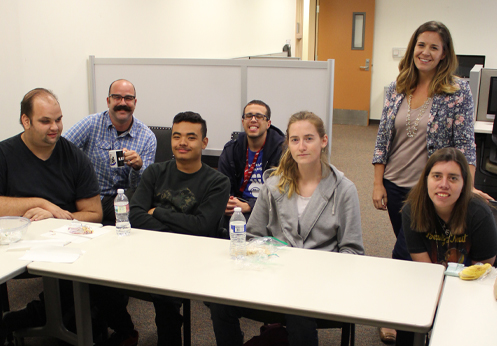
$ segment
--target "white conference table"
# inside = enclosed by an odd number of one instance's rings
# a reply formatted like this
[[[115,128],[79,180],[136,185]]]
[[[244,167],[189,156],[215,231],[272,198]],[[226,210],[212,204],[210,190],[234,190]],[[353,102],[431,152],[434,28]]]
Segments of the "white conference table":
[[[493,285],[495,280],[495,276],[490,276],[480,281],[464,281],[456,277],[446,277],[430,341],[430,346],[439,346],[444,345],[459,346],[475,345],[482,346],[493,346],[497,344],[496,326],[497,318],[497,302],[493,294]]]
[[[474,126],[474,132],[476,133],[491,134],[493,129],[493,122],[481,121],[475,121]]]
[[[416,343],[421,346],[424,342],[424,336],[431,328],[443,280],[444,266],[373,257],[341,254],[292,248],[282,250],[277,258],[260,269],[238,266],[228,255],[229,242],[225,240],[132,229],[130,237],[119,238],[111,232],[90,242],[67,246],[79,246],[86,253],[73,264],[34,262],[28,265],[29,273],[52,278],[73,280],[78,329],[84,332],[78,334],[78,345],[92,345],[89,309],[88,284],[96,284],[179,297],[347,322],[387,327],[416,332]]]
[[[46,313],[49,315],[47,325],[43,327],[33,328],[30,332],[32,336],[43,335],[50,335],[74,344],[78,341],[76,335],[68,331],[61,323],[62,317],[61,318],[60,303],[58,281],[51,278],[43,278],[44,290],[50,294],[46,294],[46,305],[53,308]],[[5,282],[25,272],[30,261],[20,260],[19,258],[25,254],[25,250],[7,251],[9,245],[0,245],[0,284]],[[22,239],[30,241],[35,240],[47,240],[51,238],[42,236],[41,235],[55,229],[63,226],[71,222],[70,220],[56,219],[48,219],[40,221],[31,222],[26,233]],[[81,241],[80,236],[77,241]]]
[[[21,274],[26,271],[26,266],[31,262],[27,261],[22,261],[18,258],[22,256],[18,253],[12,252],[6,252],[3,245],[0,248],[0,264],[1,262],[0,271],[0,285],[7,281]]]
[[[5,282],[25,272],[26,266],[31,262],[18,259],[24,255],[25,251],[6,251],[10,247],[7,245],[0,245],[0,284]],[[33,222],[29,225],[26,233],[23,237],[23,240],[29,240],[48,239],[40,237],[40,235],[70,222],[69,220],[48,219],[40,221]]]

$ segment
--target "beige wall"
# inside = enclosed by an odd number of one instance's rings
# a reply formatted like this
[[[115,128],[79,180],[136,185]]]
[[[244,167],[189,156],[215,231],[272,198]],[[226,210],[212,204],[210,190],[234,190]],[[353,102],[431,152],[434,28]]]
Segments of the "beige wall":
[[[279,52],[289,38],[294,44],[295,12],[295,0],[181,0],[140,1],[124,0],[88,0],[84,1],[64,0],[1,0],[0,5],[0,98],[2,106],[2,125],[0,129],[0,141],[23,130],[19,124],[19,103],[24,93],[36,87],[51,88],[58,96],[64,116],[64,125],[67,129],[80,119],[89,114],[87,66],[88,56],[106,57],[187,58],[226,58]],[[140,105],[138,101],[136,112],[139,116]]]
[[[437,20],[443,22],[451,32],[454,43],[456,54],[471,54],[486,55],[486,67],[497,68],[497,0],[478,0],[474,1],[462,0],[419,0],[415,1],[405,0],[376,0],[374,47],[373,52],[373,67],[371,101],[371,114],[370,119],[380,119],[383,103],[383,93],[384,87],[394,80],[398,73],[398,64],[400,60],[392,58],[392,47],[402,47],[406,48],[411,35],[419,25],[430,20]]]
[[[222,58],[262,54],[280,51],[287,39],[295,40],[295,0],[182,0],[141,1],[123,0],[89,0],[82,2],[67,0],[1,0],[0,5],[0,98],[2,106],[2,125],[0,129],[0,140],[18,133],[22,129],[18,122],[20,101],[25,92],[38,86],[51,88],[59,97],[64,115],[64,124],[66,129],[89,113],[88,100],[87,60],[89,55],[101,57]],[[493,0],[419,0],[415,2],[404,0],[376,0],[371,103],[371,119],[380,119],[383,100],[383,87],[395,79],[399,60],[392,58],[392,47],[406,47],[411,34],[423,22],[434,19],[444,22],[452,32],[457,54],[486,54],[488,67],[497,67],[497,2]]]

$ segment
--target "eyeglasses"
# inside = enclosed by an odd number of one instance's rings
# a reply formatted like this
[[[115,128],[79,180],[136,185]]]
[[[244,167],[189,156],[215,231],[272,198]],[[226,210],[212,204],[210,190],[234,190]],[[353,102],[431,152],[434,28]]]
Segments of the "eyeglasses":
[[[112,97],[111,98],[119,102],[123,99],[127,102],[132,101],[135,99],[135,96],[131,95],[127,95],[123,96],[119,94],[112,94],[108,96]]]
[[[267,116],[263,114],[258,113],[252,114],[254,113],[247,113],[242,116],[243,119],[248,120],[252,120],[254,116],[257,120],[267,120]]]

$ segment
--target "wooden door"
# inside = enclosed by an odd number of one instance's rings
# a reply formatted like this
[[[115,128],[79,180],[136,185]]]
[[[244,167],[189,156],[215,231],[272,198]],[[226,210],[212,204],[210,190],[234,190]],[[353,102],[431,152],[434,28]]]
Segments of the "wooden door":
[[[375,0],[319,0],[317,51],[317,60],[335,59],[334,102],[333,123],[367,125],[369,121],[371,86],[372,55],[373,45]],[[363,49],[353,49],[353,20],[354,14],[364,13],[364,29]],[[367,59],[369,59],[369,69],[364,68]]]

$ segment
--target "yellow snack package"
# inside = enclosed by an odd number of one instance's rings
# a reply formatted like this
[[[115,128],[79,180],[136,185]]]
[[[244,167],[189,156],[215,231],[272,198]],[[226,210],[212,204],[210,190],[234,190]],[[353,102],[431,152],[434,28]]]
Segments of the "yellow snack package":
[[[478,264],[470,266],[465,268],[459,273],[459,277],[463,280],[474,280],[479,278],[483,275],[487,273],[491,268],[491,265],[488,263],[484,264]]]

